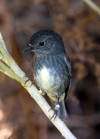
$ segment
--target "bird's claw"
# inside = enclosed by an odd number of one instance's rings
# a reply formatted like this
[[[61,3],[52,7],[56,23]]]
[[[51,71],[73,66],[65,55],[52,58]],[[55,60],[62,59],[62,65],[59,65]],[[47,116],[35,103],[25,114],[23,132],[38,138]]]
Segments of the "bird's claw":
[[[52,120],[53,118],[55,120],[57,116],[58,110],[54,110],[54,113],[50,119]]]
[[[57,116],[57,114],[58,110],[54,110],[54,113],[50,119],[50,120],[54,119],[54,121]],[[51,108],[48,110],[48,112],[53,109]]]
[[[31,80],[28,78],[27,77],[27,76],[22,77],[26,79],[24,84],[25,86],[27,82]],[[31,82],[31,84],[30,87],[32,84]]]

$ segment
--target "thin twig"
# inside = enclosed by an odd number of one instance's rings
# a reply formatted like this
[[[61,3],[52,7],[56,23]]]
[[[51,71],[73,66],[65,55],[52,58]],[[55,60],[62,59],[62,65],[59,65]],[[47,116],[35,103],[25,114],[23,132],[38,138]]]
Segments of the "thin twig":
[[[88,5],[96,12],[100,15],[100,7],[95,4],[92,0],[82,0]]]

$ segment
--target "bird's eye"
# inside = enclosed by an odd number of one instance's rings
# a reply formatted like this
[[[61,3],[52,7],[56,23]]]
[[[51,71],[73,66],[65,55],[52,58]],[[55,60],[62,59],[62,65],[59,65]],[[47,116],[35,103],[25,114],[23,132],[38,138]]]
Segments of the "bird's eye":
[[[42,42],[38,43],[42,46],[44,45],[44,42]]]

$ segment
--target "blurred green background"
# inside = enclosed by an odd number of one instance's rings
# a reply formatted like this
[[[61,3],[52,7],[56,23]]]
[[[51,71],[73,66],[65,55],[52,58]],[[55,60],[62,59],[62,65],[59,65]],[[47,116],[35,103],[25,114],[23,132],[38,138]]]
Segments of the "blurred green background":
[[[64,42],[65,48],[71,60],[72,64],[72,74],[73,74],[71,90],[69,92],[66,102],[66,108],[68,112],[69,116],[65,122],[68,127],[78,139],[100,139],[100,16],[81,0],[20,0],[0,0],[0,30],[2,34],[9,52],[21,68],[32,81],[31,64],[32,53],[23,54],[22,51],[28,45],[30,37],[36,32],[43,29],[49,29],[53,30],[58,33],[62,36]],[[28,93],[23,88],[20,84],[0,72],[0,139],[63,139],[59,132],[51,123],[47,118],[42,111]],[[100,5],[100,0],[93,0],[99,7]]]

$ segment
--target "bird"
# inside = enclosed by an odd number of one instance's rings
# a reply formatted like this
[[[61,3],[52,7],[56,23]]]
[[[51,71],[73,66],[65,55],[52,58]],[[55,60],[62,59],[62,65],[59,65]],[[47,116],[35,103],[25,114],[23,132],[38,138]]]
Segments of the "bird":
[[[30,39],[29,45],[23,51],[23,52],[27,52],[31,51],[34,52],[34,55],[32,59],[32,71],[35,83],[40,88],[43,93],[43,94],[47,94],[47,95],[50,99],[52,103],[52,108],[54,109],[54,113],[55,117],[57,116],[63,120],[67,119],[68,115],[66,110],[65,103],[66,98],[71,85],[71,80],[72,76],[71,69],[71,63],[69,58],[68,55],[65,50],[63,41],[61,36],[55,32],[51,30],[41,30],[32,35],[32,36]]]

